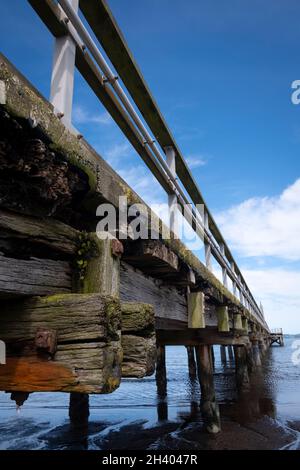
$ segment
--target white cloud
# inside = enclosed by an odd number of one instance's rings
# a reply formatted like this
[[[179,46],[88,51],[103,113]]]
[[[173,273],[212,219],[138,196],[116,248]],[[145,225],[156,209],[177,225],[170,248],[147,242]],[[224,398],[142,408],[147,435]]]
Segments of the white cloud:
[[[282,268],[266,268],[264,269],[242,269],[243,274],[249,286],[253,293],[263,304],[267,322],[270,328],[283,328],[285,333],[300,333],[300,271]]]
[[[117,162],[122,158],[129,157],[134,151],[131,145],[127,142],[124,142],[119,144],[119,143],[115,144],[105,151],[104,150],[104,155],[109,164],[113,164]]]
[[[123,168],[116,170],[120,175],[128,184],[148,205],[162,203],[166,203],[167,201],[166,195],[164,191],[149,170],[141,165],[136,166],[129,168]]]
[[[207,163],[205,159],[200,155],[191,155],[187,157],[185,159],[190,169],[195,169],[203,166]]]
[[[280,259],[293,261],[300,260],[300,179],[297,179],[295,183],[288,187],[279,195],[275,197],[251,198],[242,203],[220,213],[216,218],[225,237],[230,246],[241,256],[254,257],[262,257],[271,256]]]
[[[75,124],[86,124],[93,123],[102,125],[106,125],[110,124],[112,121],[112,119],[108,112],[103,112],[99,114],[92,113],[88,111],[83,107],[79,105],[75,105],[73,109],[73,119]]]

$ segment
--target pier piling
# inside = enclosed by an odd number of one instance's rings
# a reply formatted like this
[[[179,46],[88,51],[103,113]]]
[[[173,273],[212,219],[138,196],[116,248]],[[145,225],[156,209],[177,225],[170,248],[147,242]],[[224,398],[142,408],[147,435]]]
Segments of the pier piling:
[[[158,346],[157,347],[157,358],[156,377],[157,391],[158,395],[160,398],[164,398],[167,394],[167,384],[166,363],[165,347],[164,345],[160,345]]]
[[[206,345],[200,345],[195,348],[196,356],[198,377],[199,379],[201,391],[201,402],[200,404],[201,410],[207,431],[214,434],[218,433],[221,429],[220,417],[218,404],[217,404],[216,400],[214,384],[213,371],[211,357],[210,346]]]
[[[197,376],[197,372],[196,365],[194,347],[190,346],[189,346],[186,347],[188,359],[188,365],[189,375],[190,379],[194,380]]]
[[[249,377],[248,372],[247,353],[246,348],[243,346],[235,346],[234,349],[235,358],[236,372],[236,377],[237,387],[239,391],[246,390],[249,386]]]

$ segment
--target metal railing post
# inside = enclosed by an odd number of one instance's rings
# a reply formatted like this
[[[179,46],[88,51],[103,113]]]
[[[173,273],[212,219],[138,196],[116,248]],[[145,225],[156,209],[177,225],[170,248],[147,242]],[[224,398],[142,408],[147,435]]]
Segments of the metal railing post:
[[[177,205],[178,201],[177,196],[174,192],[174,194],[168,194],[169,219],[169,225],[170,229],[174,234],[178,235],[178,220]],[[167,164],[171,172],[173,177],[176,178],[176,156],[175,151],[173,147],[165,147],[166,158]]]
[[[222,269],[222,276],[223,284],[226,288],[228,287],[227,270],[225,266],[223,266]],[[220,249],[223,257],[225,260],[225,247],[224,243],[220,243]]]
[[[75,62],[76,46],[70,35],[66,35],[55,39],[51,84],[50,101],[54,107],[56,113],[61,114],[62,120],[67,126],[71,126],[73,97]],[[79,0],[68,0],[70,4],[77,13],[79,5]]]
[[[205,240],[204,239],[205,254],[205,258],[206,266],[211,272],[212,270],[212,263],[211,256],[212,258],[211,248],[210,244]],[[207,231],[209,230],[209,217],[207,212],[204,208],[204,226]]]

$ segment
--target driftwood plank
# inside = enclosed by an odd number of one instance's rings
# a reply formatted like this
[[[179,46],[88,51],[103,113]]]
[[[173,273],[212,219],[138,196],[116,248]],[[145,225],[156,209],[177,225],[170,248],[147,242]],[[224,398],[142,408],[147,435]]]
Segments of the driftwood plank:
[[[1,338],[5,341],[7,348],[7,364],[0,367],[0,390],[29,392],[36,391],[58,391],[88,393],[108,393],[117,388],[120,382],[122,353],[120,335],[121,314],[119,300],[97,294],[66,294],[43,297],[36,297],[29,300],[2,301],[1,330]],[[57,350],[53,356],[43,351],[37,349],[35,340],[36,334],[41,329],[45,331],[49,330],[57,332]]]
[[[76,253],[79,232],[71,227],[59,221],[48,218],[37,218],[23,215],[8,211],[0,210],[0,233],[5,232],[6,237],[13,237],[21,239],[25,239],[30,242],[38,243],[57,251],[72,255]]]
[[[66,293],[71,292],[72,284],[72,278],[70,265],[68,262],[43,259],[33,259],[27,260],[8,258],[0,255],[0,296],[24,296],[45,295],[57,293]]]

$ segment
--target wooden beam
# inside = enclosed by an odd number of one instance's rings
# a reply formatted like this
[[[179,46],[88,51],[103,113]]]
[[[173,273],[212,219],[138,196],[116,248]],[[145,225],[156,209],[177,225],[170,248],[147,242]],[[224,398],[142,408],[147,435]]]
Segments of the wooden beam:
[[[3,301],[1,307],[1,336],[7,347],[7,364],[0,367],[0,390],[32,392],[37,391],[57,391],[87,393],[108,393],[116,389],[119,385],[121,377],[121,362],[122,356],[120,336],[121,320],[120,305],[117,299],[108,298],[97,294],[64,294],[45,297],[34,297],[29,300]],[[35,340],[38,329],[57,331],[57,348],[54,355],[37,347]]]
[[[192,292],[188,294],[188,328],[193,329],[205,328],[204,307],[204,294],[201,292]]]
[[[219,306],[216,308],[216,312],[218,320],[218,331],[221,332],[229,332],[230,330],[229,320],[228,311],[228,307],[224,306]]]
[[[157,340],[158,344],[167,345],[174,345],[196,346],[200,344],[217,345],[244,345],[249,344],[249,336],[235,336],[231,333],[220,333],[215,329],[209,329],[207,328],[202,330],[194,330],[190,329],[182,330],[156,330]]]
[[[71,292],[72,284],[72,280],[70,264],[67,262],[42,259],[31,259],[27,260],[19,259],[14,259],[0,256],[0,297],[45,295]]]
[[[84,243],[90,242],[92,244],[91,248],[92,254],[87,262],[86,270],[83,277],[81,291],[83,293],[100,293],[103,295],[109,295],[119,297],[120,287],[120,258],[123,248],[122,243],[115,239],[114,240],[106,238],[101,239],[94,233],[90,233],[88,237],[89,241],[84,241]],[[119,252],[114,252],[113,247],[119,245]]]
[[[152,306],[148,304],[129,302],[131,303],[121,302],[122,320],[122,346],[123,350],[122,377],[131,377],[140,378],[154,374],[156,362],[156,347],[155,324],[155,319],[154,310]]]
[[[178,256],[161,241],[157,240],[139,240],[131,242],[127,242],[125,245],[123,260],[128,263],[155,277],[159,277],[161,275],[165,278],[168,273],[178,272],[179,266],[179,261]]]
[[[4,237],[15,238],[18,240],[24,239],[28,242],[38,244],[59,252],[74,256],[78,247],[77,243],[79,239],[79,231],[59,221],[49,218],[38,218],[7,211],[0,209],[0,238]]]

